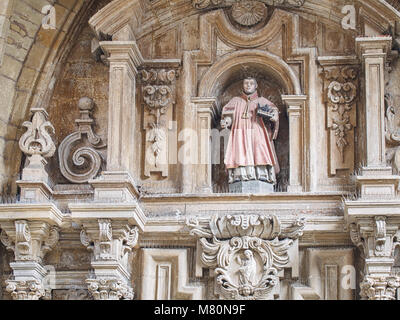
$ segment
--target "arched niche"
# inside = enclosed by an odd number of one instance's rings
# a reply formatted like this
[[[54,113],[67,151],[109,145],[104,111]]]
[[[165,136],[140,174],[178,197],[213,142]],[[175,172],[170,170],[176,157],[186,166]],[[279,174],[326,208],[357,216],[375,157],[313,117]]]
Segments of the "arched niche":
[[[301,171],[303,156],[297,153],[303,153],[303,132],[302,128],[304,124],[303,109],[306,98],[302,93],[299,79],[287,63],[280,58],[268,52],[259,50],[242,50],[225,56],[211,67],[203,77],[198,88],[199,97],[192,99],[197,108],[198,124],[198,135],[204,137],[204,131],[206,127],[210,131],[215,128],[219,130],[219,121],[222,108],[232,97],[240,95],[242,81],[245,76],[250,75],[255,76],[259,84],[259,94],[274,102],[279,108],[281,113],[280,117],[281,125],[279,136],[276,145],[278,156],[282,169],[282,176],[278,178],[277,191],[302,191],[302,182]],[[201,145],[211,144],[201,150],[206,150],[210,164],[206,165],[202,164],[197,177],[197,192],[227,192],[226,185],[224,186],[222,181],[226,178],[223,173],[223,154],[219,155],[220,164],[214,164],[215,149],[213,151],[212,139],[201,141]],[[299,112],[292,113],[293,107]],[[286,104],[290,100],[290,106]],[[290,157],[293,151],[294,156]]]

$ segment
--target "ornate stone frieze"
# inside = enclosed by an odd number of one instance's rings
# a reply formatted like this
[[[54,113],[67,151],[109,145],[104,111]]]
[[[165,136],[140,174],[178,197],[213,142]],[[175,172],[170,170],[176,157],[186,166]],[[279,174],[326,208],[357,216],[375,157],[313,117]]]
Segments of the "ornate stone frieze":
[[[101,167],[103,159],[99,151],[107,146],[102,142],[101,138],[94,133],[93,128],[94,121],[91,117],[91,113],[95,104],[92,99],[85,97],[79,100],[78,105],[81,117],[75,121],[79,130],[66,137],[61,143],[58,149],[60,170],[63,176],[69,181],[73,183],[86,183],[97,176]]]
[[[31,228],[29,222],[24,220],[18,220],[14,222],[14,227],[10,226],[7,231],[2,230],[0,238],[1,242],[5,245],[8,250],[14,251],[15,257],[15,261],[32,261],[41,262],[46,253],[52,250],[52,249],[57,243],[59,239],[59,232],[57,227],[52,227],[45,223],[31,223],[33,226],[35,236],[32,236]]]
[[[397,298],[396,296],[397,290],[400,286],[400,277],[396,276],[381,277],[377,276],[366,276],[363,280],[361,284],[360,283],[361,290],[360,294],[362,298],[370,300],[396,300]]]
[[[232,0],[192,0],[192,3],[195,8],[199,9],[212,8],[216,8],[229,7],[238,3],[242,1]],[[254,0],[254,2],[258,2],[270,6],[295,7],[301,7],[305,2],[305,0]]]
[[[190,229],[190,234],[198,236],[203,251],[201,257],[202,263],[206,266],[215,270],[216,278],[216,294],[223,299],[263,300],[273,299],[279,280],[278,273],[289,261],[288,251],[294,240],[301,236],[305,225],[305,219],[300,219],[288,227],[283,227],[276,216],[252,215],[241,215],[220,217],[216,215],[209,222],[208,226],[202,226],[197,218],[188,218],[187,225]]]
[[[22,281],[10,280],[6,280],[6,291],[9,292],[14,300],[38,300],[45,296],[45,291],[41,282],[37,280]]]
[[[53,156],[55,152],[56,148],[52,138],[50,134],[54,134],[55,130],[52,124],[48,120],[48,114],[43,108],[32,108],[33,116],[31,121],[25,121],[22,125],[28,129],[21,137],[19,141],[19,147],[28,157],[28,164],[24,169],[22,175],[23,180],[37,181],[48,182],[48,176],[45,169],[47,162],[45,159]]]
[[[348,170],[353,173],[354,167],[354,129],[357,124],[357,120],[356,116],[357,112],[358,84],[358,71],[356,67],[352,66],[324,66],[324,80],[326,96],[327,116],[327,127],[329,130],[329,139],[330,143],[329,150],[330,175],[336,175],[337,170]]]
[[[120,281],[115,279],[89,279],[85,281],[88,283],[88,289],[91,294],[95,300],[133,300],[134,296],[133,289],[124,284]]]
[[[169,121],[172,121],[173,107],[175,104],[175,83],[178,73],[176,69],[166,69],[162,68],[158,69],[153,68],[146,70],[142,70],[140,76],[142,87],[142,91],[144,119],[144,129],[146,133],[144,176],[149,177],[151,172],[161,172],[163,177],[168,177],[168,127]]]

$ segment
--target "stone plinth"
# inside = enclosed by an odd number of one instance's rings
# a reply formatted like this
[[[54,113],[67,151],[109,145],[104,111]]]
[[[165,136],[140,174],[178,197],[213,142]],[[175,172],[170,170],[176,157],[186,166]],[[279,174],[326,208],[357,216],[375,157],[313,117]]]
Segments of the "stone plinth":
[[[274,185],[266,182],[255,180],[251,180],[253,181],[242,181],[233,183],[229,185],[229,192],[232,193],[249,193],[256,194],[273,193],[274,191]]]

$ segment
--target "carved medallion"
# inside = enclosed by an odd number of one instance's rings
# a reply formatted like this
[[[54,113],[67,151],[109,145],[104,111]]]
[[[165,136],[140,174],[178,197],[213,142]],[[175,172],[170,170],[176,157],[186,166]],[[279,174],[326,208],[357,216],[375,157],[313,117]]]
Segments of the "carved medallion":
[[[263,3],[256,1],[241,1],[236,3],[232,7],[232,16],[235,21],[241,25],[246,26],[253,26],[260,22],[266,16],[267,12],[267,8]]]
[[[288,249],[293,245],[294,240],[301,236],[305,223],[304,219],[297,220],[288,227],[284,228],[276,216],[252,215],[229,216],[222,217],[214,216],[209,223],[208,227],[201,226],[197,218],[188,219],[187,224],[191,234],[199,236],[203,251],[201,258],[204,265],[214,269],[216,276],[216,283],[215,292],[221,299],[250,300],[260,300],[273,299],[278,289],[279,280],[278,273],[289,261]]]

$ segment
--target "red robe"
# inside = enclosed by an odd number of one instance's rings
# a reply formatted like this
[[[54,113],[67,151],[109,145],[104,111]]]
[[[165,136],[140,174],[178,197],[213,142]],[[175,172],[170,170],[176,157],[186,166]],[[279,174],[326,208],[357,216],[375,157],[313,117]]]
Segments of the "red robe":
[[[267,105],[278,112],[278,108],[271,102],[265,98],[261,97],[256,92],[249,96],[243,94],[242,96],[233,98],[228,104],[223,107],[223,112],[234,112],[234,116],[232,120],[231,133],[229,139],[225,157],[225,164],[227,169],[231,169],[248,166],[264,166],[269,165],[274,167],[276,174],[280,171],[279,165],[273,141],[273,135],[269,126],[266,126],[262,118],[256,115],[256,110],[258,105],[263,106]],[[246,110],[248,100],[248,109],[249,119],[242,119],[242,116]]]

